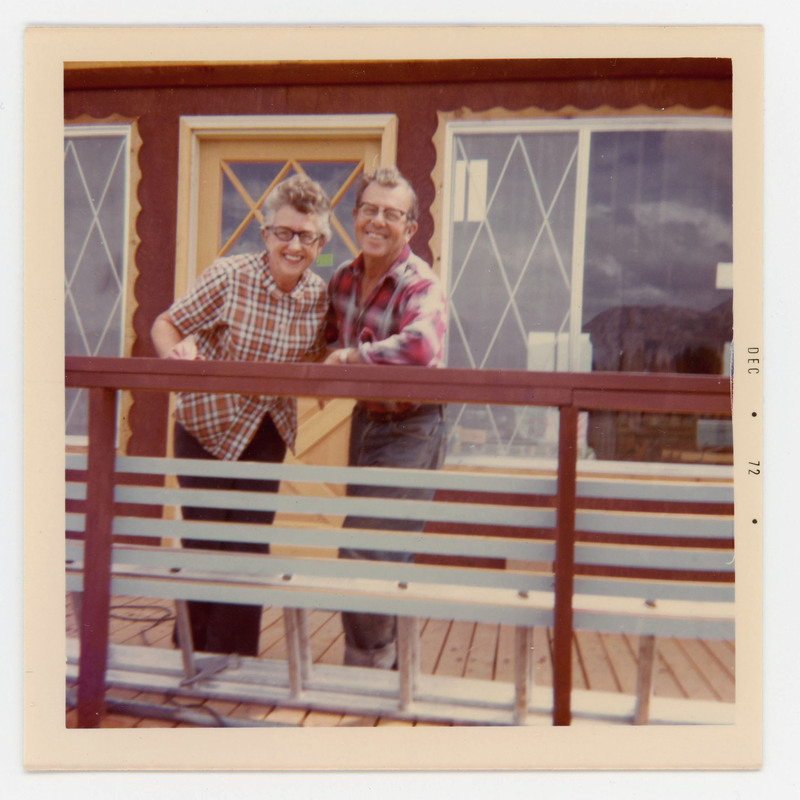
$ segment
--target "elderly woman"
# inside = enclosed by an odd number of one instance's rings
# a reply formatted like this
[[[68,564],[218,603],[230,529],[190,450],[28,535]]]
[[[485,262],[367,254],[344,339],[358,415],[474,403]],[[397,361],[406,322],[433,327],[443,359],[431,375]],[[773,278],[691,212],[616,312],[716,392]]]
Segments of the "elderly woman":
[[[158,355],[163,358],[293,362],[319,359],[325,352],[323,324],[328,304],[324,281],[309,270],[330,234],[330,202],[320,185],[299,174],[278,184],[267,197],[263,209],[265,251],[218,259],[204,272],[193,289],[157,318],[150,333]],[[176,457],[271,462],[283,462],[287,447],[293,448],[296,435],[296,403],[295,398],[194,393],[178,394],[173,448]],[[189,602],[189,610],[195,650],[257,656],[261,607],[234,604]],[[183,519],[271,524],[274,512],[183,507]],[[279,482],[178,476],[180,486],[277,492]],[[270,545],[184,539],[185,547],[267,553]]]

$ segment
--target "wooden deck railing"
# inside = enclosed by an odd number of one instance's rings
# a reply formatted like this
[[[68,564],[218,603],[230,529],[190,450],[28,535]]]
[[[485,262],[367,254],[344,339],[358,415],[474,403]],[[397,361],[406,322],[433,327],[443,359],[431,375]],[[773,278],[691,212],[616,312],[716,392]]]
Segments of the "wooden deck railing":
[[[66,387],[86,387],[89,391],[89,439],[86,478],[86,504],[79,689],[79,726],[95,726],[102,715],[108,641],[108,620],[111,577],[117,389],[166,392],[182,390],[233,393],[273,394],[328,398],[341,397],[361,399],[551,407],[559,408],[559,435],[555,509],[555,529],[553,685],[553,724],[566,725],[571,722],[572,648],[576,561],[577,449],[579,412],[596,410],[731,415],[731,382],[720,377],[661,374],[585,373],[545,373],[387,367],[326,366],[317,364],[249,364],[234,362],[187,362],[149,359],[66,358]],[[592,607],[579,612],[587,619],[592,619]],[[662,537],[662,546],[670,540]]]

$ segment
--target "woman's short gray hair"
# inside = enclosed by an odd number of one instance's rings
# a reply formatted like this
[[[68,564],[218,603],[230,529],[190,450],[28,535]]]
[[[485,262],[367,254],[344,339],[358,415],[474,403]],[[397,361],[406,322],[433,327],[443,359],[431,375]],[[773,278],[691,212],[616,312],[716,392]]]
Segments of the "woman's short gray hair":
[[[279,209],[287,205],[302,213],[316,215],[319,233],[324,237],[323,242],[331,240],[330,215],[330,200],[320,184],[312,180],[305,175],[297,174],[279,183],[269,192],[262,206],[263,228],[270,228]]]

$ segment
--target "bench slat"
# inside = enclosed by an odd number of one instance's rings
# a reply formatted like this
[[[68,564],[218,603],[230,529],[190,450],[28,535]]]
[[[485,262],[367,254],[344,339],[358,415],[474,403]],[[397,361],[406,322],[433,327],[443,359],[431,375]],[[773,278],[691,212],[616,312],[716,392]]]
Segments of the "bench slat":
[[[121,595],[248,604],[259,604],[283,607],[390,614],[503,624],[538,626],[551,626],[553,618],[553,598],[551,592],[530,592],[525,596],[514,590],[484,587],[458,587],[429,584],[411,584],[402,589],[394,582],[365,579],[339,579],[307,577],[285,581],[280,578],[227,575],[224,581],[215,574],[180,572],[166,577],[159,574],[147,574],[143,571],[123,572],[115,568],[111,583],[112,594]],[[67,590],[82,591],[82,577],[78,565],[67,565]]]
[[[268,555],[224,553],[191,549],[156,547],[116,546],[113,551],[113,564],[120,567],[158,569],[165,575],[171,570],[184,570],[276,578],[292,575],[352,579],[360,578],[409,583],[433,583],[442,585],[502,588],[519,591],[553,591],[553,575],[498,569],[493,570],[438,566],[386,561],[342,560],[331,558],[297,558]],[[76,564],[83,561],[83,543],[77,542],[67,547],[66,558]]]
[[[113,535],[149,538],[191,538],[201,540],[266,543],[302,547],[349,547],[355,549],[375,549],[431,555],[454,556],[552,562],[555,557],[555,543],[546,541],[436,533],[424,534],[353,529],[295,528],[239,523],[221,524],[140,517],[119,517],[114,520],[112,531]],[[85,529],[85,514],[70,513],[66,515],[67,521],[66,528],[69,532],[82,533]]]
[[[231,491],[212,491],[200,489],[171,489],[159,487],[117,486],[114,495],[115,502],[154,505],[177,505],[213,508],[217,507],[254,510],[272,510],[280,512],[342,516],[350,514],[388,519],[400,519],[439,522],[454,522],[522,527],[552,528],[555,523],[555,511],[551,509],[522,508],[499,505],[452,503],[412,500],[395,500],[379,498],[289,496],[280,494]]]
[[[617,512],[603,511],[576,511],[576,531],[591,533],[625,534],[645,536],[668,536],[690,538],[709,538],[732,539],[734,532],[732,518],[707,515]]]
[[[721,482],[717,483],[690,481],[672,481],[578,478],[576,486],[576,496],[582,498],[660,501],[682,503],[710,503],[733,504],[733,486],[731,482]]]
[[[735,590],[733,584],[659,580],[645,580],[637,578],[613,578],[576,576],[574,583],[574,592],[579,594],[608,595],[656,600],[661,599],[683,599],[703,601],[734,602]]]
[[[65,500],[86,500],[86,483],[81,483],[69,481],[65,483]]]
[[[554,495],[556,490],[556,477],[505,473],[471,473],[456,471],[389,468],[350,467],[338,466],[333,467],[299,464],[165,458],[151,458],[127,456],[117,456],[115,464],[116,472],[133,474],[214,476],[278,480],[311,483],[342,484],[348,483],[375,486],[402,486],[440,490],[473,491],[512,494]]]
[[[672,599],[660,600],[653,604],[643,602],[639,599],[575,594],[573,601],[574,627],[581,629],[667,637],[717,639],[729,640],[735,637],[735,608],[733,603],[721,602],[700,602]]]
[[[623,545],[618,546],[604,545],[577,545],[575,549],[575,565],[585,565],[647,569],[666,569],[707,571],[731,573],[735,570],[731,551],[704,550],[684,548],[648,548]]]

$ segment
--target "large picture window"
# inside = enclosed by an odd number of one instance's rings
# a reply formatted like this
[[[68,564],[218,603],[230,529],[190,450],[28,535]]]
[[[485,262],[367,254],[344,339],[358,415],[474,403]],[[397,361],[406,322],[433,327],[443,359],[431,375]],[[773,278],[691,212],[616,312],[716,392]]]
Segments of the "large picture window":
[[[450,367],[538,370],[727,373],[732,335],[732,145],[729,119],[696,117],[659,119],[497,120],[450,122],[446,128],[442,264],[450,299],[447,359]],[[709,447],[725,461],[729,438],[729,423],[682,417],[673,419],[594,414],[581,420],[582,457],[635,460],[690,460]],[[451,409],[450,459],[548,456],[556,452],[557,422],[554,410],[464,407]]]

